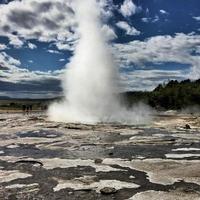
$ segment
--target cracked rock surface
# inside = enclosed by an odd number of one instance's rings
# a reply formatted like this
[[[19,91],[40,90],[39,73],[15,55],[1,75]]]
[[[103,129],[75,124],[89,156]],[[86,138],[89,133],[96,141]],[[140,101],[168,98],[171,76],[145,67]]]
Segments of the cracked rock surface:
[[[159,199],[166,200],[187,200],[189,199],[200,200],[200,117],[191,115],[172,113],[163,113],[154,117],[154,121],[150,124],[141,126],[114,124],[103,124],[89,125],[58,123],[48,121],[44,113],[37,113],[27,116],[17,113],[7,114],[3,112],[0,116],[0,200],[13,199],[25,200],[30,199],[36,199],[53,200],[57,199],[70,200],[77,200],[81,199],[94,200],[108,200],[112,199],[123,200],[155,200]],[[186,128],[186,124],[190,126],[190,129]]]

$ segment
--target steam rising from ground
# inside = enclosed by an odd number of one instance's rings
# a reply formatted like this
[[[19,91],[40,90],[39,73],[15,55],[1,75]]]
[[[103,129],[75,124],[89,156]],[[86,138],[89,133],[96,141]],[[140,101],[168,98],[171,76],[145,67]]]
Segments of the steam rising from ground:
[[[99,6],[95,0],[76,0],[74,8],[79,28],[80,39],[70,63],[67,67],[67,71],[63,82],[63,86],[65,94],[65,98],[62,102],[51,105],[48,112],[50,120],[64,122],[87,123],[110,122],[115,122],[132,124],[145,123],[149,120],[149,111],[148,107],[142,106],[138,106],[128,110],[123,106],[121,104],[116,94],[118,89],[119,78],[117,66],[114,62],[112,55],[107,46],[106,39],[101,30],[100,10]]]

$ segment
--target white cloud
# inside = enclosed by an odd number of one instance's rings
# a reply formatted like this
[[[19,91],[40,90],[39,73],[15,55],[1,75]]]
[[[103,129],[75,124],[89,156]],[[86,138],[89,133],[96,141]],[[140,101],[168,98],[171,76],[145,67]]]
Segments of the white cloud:
[[[17,67],[15,66],[20,66],[21,64],[22,63],[18,60],[10,56],[4,52],[0,52],[0,66],[1,68],[5,68],[6,70],[9,69],[13,69],[13,70]]]
[[[4,33],[6,34],[3,33],[2,35],[0,31],[0,35],[7,36],[8,37],[10,41],[9,44],[14,46],[16,48],[21,48],[22,47],[24,43],[20,38],[15,35],[8,33],[10,34]]]
[[[56,46],[59,50],[68,50],[73,51],[74,49],[73,43],[71,44],[69,44],[65,42],[58,42],[57,41]]]
[[[4,52],[0,52],[0,85],[3,87],[0,87],[0,95],[2,95],[17,98],[51,98],[53,97],[62,95],[61,83],[61,79],[62,79],[65,72],[65,70],[60,70],[44,72],[40,71],[31,71],[22,67],[20,61],[10,56]],[[33,62],[30,59],[29,61]]]
[[[118,27],[123,30],[125,30],[127,35],[140,35],[140,31],[139,31],[133,27],[130,26],[127,22],[123,21],[118,21],[120,22],[116,23],[117,27]]]
[[[64,59],[59,59],[60,63],[61,62],[67,61]]]
[[[151,21],[151,18],[147,18],[145,17],[141,19],[143,22],[147,23]]]
[[[200,21],[200,16],[196,16],[198,17],[193,17],[193,19],[197,20],[195,21]]]
[[[21,48],[27,40],[34,39],[43,42],[51,42],[55,44],[58,49],[63,50],[74,50],[73,45],[76,44],[76,40],[80,37],[77,32],[77,23],[76,19],[74,15],[73,6],[74,6],[73,1],[69,0],[22,0],[20,1],[12,1],[7,4],[0,4],[0,11],[1,15],[0,22],[0,36],[5,36],[9,38],[9,43],[16,48]],[[100,0],[99,2],[101,10],[101,13],[103,20],[107,20],[109,18],[113,15],[112,11],[115,8],[111,0]],[[114,37],[114,33],[111,32],[112,30],[110,29],[110,36]],[[32,45],[30,48],[34,48]]]
[[[7,47],[5,44],[0,44],[0,50],[4,50],[8,48]]]
[[[125,17],[128,17],[135,14],[137,11],[137,7],[133,2],[132,0],[124,0],[123,4],[121,5],[120,10],[121,14]]]
[[[0,66],[1,76],[0,81],[4,81],[8,82],[15,83],[26,81],[33,81],[51,79],[59,79],[61,78],[64,71],[65,70],[60,70],[44,72],[40,71],[31,71],[27,69],[22,67],[20,61],[10,56],[4,52],[0,52]]]
[[[160,20],[159,16],[157,14],[154,18],[155,19],[152,19],[153,24],[154,23]]]
[[[37,46],[35,44],[28,42],[27,46],[28,44],[28,48],[32,49],[32,50],[37,48]]]
[[[162,9],[160,11],[161,14],[166,14],[164,15],[170,14],[168,12]]]
[[[72,7],[69,0],[24,0],[20,1],[13,1],[7,4],[1,4],[0,7],[1,18],[0,21],[0,36],[6,36],[10,39],[10,44],[18,48],[22,46],[25,40],[34,39],[44,42],[62,42],[66,40],[72,36],[72,34],[74,38],[74,32],[71,32],[71,26],[76,27],[76,24]]]
[[[145,17],[141,19],[143,21],[141,22],[147,23],[151,22],[149,23],[155,23],[159,21],[160,19],[158,15],[156,15],[152,18],[148,17]]]
[[[99,4],[101,9],[101,15],[103,20],[106,20],[112,17],[113,15],[113,10],[117,9],[117,7],[113,4],[113,0],[99,0]]]
[[[171,62],[183,64],[187,64],[192,66],[191,70],[189,74],[184,74],[185,78],[189,78],[196,79],[200,78],[200,55],[198,54],[198,50],[200,47],[200,35],[196,35],[192,34],[187,35],[182,33],[180,33],[173,37],[168,35],[162,36],[156,36],[149,39],[145,41],[134,41],[124,44],[114,44],[114,53],[117,57],[118,62],[122,67],[129,66],[133,63],[134,64],[141,67],[146,68],[145,63],[164,63]]]
[[[46,51],[53,54],[60,54],[62,53],[56,50],[52,50],[50,49]]]
[[[132,72],[126,72],[121,74],[121,90],[124,91],[139,91],[146,90],[150,91],[154,89],[154,88],[158,86],[158,84],[162,84],[164,82],[168,82],[169,79],[174,79],[179,80],[184,79],[184,75],[181,70],[176,70],[172,71],[168,70],[144,70],[140,69],[142,70],[130,71]]]

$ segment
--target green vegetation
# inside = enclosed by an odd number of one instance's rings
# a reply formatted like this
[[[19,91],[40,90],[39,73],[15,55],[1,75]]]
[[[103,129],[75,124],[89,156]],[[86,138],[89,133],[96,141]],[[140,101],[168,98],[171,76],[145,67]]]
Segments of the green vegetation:
[[[192,81],[188,79],[180,82],[173,80],[170,81],[166,84],[159,85],[151,92],[127,92],[125,95],[126,102],[127,102],[129,106],[133,105],[135,102],[142,101],[157,109],[175,109],[177,110],[186,108],[192,106],[196,105],[200,106],[200,79],[195,81]]]

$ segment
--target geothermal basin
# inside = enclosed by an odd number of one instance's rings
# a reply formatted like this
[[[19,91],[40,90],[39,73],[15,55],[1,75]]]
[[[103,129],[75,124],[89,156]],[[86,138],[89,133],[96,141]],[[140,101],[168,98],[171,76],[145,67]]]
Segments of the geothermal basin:
[[[18,199],[22,200],[33,199],[46,199],[50,200],[61,199],[77,200],[81,199],[94,200],[98,199],[103,200],[117,199],[122,200],[155,200],[159,199],[164,200],[177,200],[200,199],[200,117],[196,115],[183,114],[179,114],[175,112],[167,112],[159,115],[155,115],[152,122],[147,125],[139,125],[101,124],[91,125],[51,122],[44,113],[36,113],[29,115],[24,115],[20,113],[4,113],[0,114],[0,199]]]

